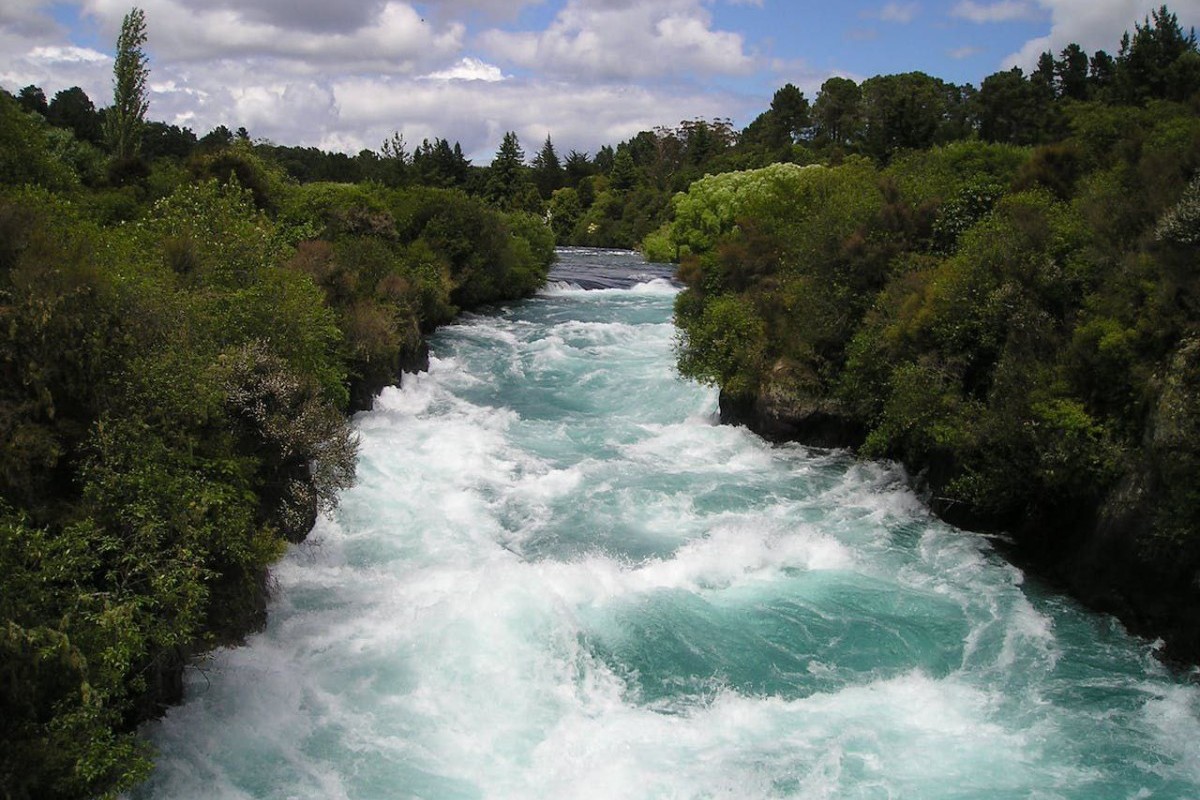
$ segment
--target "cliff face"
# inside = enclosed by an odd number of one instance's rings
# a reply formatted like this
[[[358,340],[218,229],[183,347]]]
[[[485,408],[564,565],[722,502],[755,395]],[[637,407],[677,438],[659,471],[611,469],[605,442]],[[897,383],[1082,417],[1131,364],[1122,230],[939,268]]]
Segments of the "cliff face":
[[[1200,547],[1195,543],[1200,526],[1200,490],[1191,479],[1200,467],[1200,340],[1191,339],[1179,347],[1159,385],[1159,394],[1147,424],[1143,447],[1114,486],[1093,504],[1018,518],[998,518],[937,500],[954,468],[950,454],[925,464],[913,478],[914,489],[930,497],[930,508],[945,521],[968,530],[1009,532],[1018,544],[1009,557],[1063,588],[1090,608],[1117,616],[1133,634],[1164,640],[1163,656],[1170,661],[1192,664],[1200,662]],[[723,424],[742,425],[773,442],[793,441],[813,447],[858,449],[867,431],[838,401],[808,396],[801,389],[775,374],[751,398],[720,393],[720,419]]]

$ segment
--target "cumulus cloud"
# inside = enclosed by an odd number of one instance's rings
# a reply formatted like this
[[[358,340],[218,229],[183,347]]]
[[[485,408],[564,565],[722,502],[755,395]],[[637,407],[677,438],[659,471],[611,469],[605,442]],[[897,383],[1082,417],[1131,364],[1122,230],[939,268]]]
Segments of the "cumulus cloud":
[[[1043,13],[1033,3],[1026,0],[1000,0],[996,2],[975,2],[975,0],[961,0],[951,10],[951,16],[961,18],[979,24],[1038,19]]]
[[[326,142],[339,141],[343,149],[374,148],[394,130],[400,131],[411,144],[434,136],[457,140],[478,163],[489,162],[505,132],[513,129],[527,146],[539,144],[549,134],[562,150],[576,149],[594,152],[601,144],[611,144],[658,125],[676,125],[680,120],[700,116],[713,117],[744,109],[744,101],[736,97],[709,92],[670,93],[643,87],[610,84],[589,86],[541,81],[508,80],[491,84],[459,81],[440,83],[371,77],[353,77],[338,81],[333,88],[339,115],[335,125],[324,133]]]
[[[537,32],[493,30],[481,35],[479,42],[492,56],[515,65],[592,80],[633,80],[655,76],[691,74],[747,74],[755,68],[755,60],[747,52],[741,34],[713,29],[713,19],[701,0],[667,0],[655,3],[633,2],[629,0],[570,0],[546,30]]]
[[[34,45],[23,35],[0,29],[0,85],[13,91],[28,85],[44,86],[48,96],[52,96],[57,90],[73,86],[81,87],[97,106],[105,105],[111,97],[111,56],[94,50],[65,43]]]
[[[340,69],[414,73],[432,67],[461,52],[466,29],[461,23],[452,22],[439,26],[427,22],[411,4],[394,0],[376,3],[358,2],[348,10],[326,15],[327,28],[317,28],[318,18],[311,15],[299,22],[286,22],[278,7],[262,0],[255,4],[230,6],[201,4],[196,0],[146,0],[141,5],[146,14],[151,51],[175,61],[200,61],[223,58],[275,58],[292,63],[288,66],[299,71],[314,71],[335,63]],[[127,0],[85,0],[84,9],[114,36],[127,9]],[[306,0],[303,9],[317,5]]]
[[[496,46],[508,53],[528,45],[550,53],[547,62],[514,60],[531,66],[521,77],[506,76],[497,62],[468,54],[462,13],[479,22],[495,21],[536,0],[444,0],[437,2],[370,0],[278,2],[274,0],[143,0],[150,37],[150,117],[205,133],[218,125],[245,126],[253,136],[283,143],[352,152],[375,148],[395,130],[412,143],[440,136],[457,142],[480,163],[489,162],[505,131],[514,130],[531,146],[551,134],[561,148],[592,151],[658,125],[674,125],[684,118],[750,113],[760,102],[709,90],[634,84],[622,78],[688,72],[739,73],[751,67],[740,36],[713,29],[708,0],[673,0],[652,4],[623,0],[573,0],[543,33],[493,35]],[[35,83],[49,92],[79,84],[100,107],[111,99],[111,55],[78,44],[50,17],[50,6],[30,0],[12,0],[0,9],[0,84],[13,90]],[[129,0],[79,0],[83,23],[92,23],[99,41],[114,41]],[[38,37],[23,37],[22,30],[43,29]]]
[[[448,69],[436,71],[423,77],[433,80],[456,80],[494,82],[504,80],[504,76],[499,67],[473,57],[465,57]]]
[[[1058,53],[1070,43],[1076,43],[1089,52],[1102,49],[1115,54],[1122,34],[1162,5],[1161,0],[1038,0],[1039,4],[1050,13],[1052,22],[1049,35],[1030,40],[1020,50],[1006,58],[1004,63],[1005,67],[1018,66],[1028,69],[1035,65],[1040,54],[1047,51]],[[1183,25],[1189,27],[1199,21],[1200,5],[1194,0],[1172,4]]]

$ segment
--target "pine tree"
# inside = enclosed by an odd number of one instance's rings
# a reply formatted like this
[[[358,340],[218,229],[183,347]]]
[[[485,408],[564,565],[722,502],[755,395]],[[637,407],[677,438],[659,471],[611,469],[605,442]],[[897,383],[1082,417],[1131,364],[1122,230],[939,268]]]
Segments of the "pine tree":
[[[610,177],[612,186],[615,190],[623,192],[633,189],[637,183],[637,170],[629,148],[625,146],[619,146],[616,152]]]
[[[544,199],[549,199],[555,190],[564,186],[564,176],[562,166],[555,150],[550,136],[548,135],[544,144],[532,164],[534,182],[539,192]]]
[[[147,91],[148,70],[147,57],[142,48],[147,39],[144,12],[135,6],[124,18],[118,39],[114,65],[114,100],[105,117],[105,138],[110,151],[119,160],[131,159],[138,154],[148,106]]]
[[[490,168],[487,191],[487,198],[502,208],[510,208],[517,198],[530,183],[525,164],[525,156],[515,132],[507,132],[504,137]]]

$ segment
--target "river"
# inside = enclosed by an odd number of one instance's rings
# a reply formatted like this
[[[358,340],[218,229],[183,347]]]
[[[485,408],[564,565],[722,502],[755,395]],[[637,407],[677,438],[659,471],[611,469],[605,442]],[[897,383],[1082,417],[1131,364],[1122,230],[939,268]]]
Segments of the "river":
[[[528,301],[460,320],[435,334],[430,373],[406,377],[354,421],[361,439],[358,483],[273,572],[277,585],[267,628],[240,648],[220,650],[189,672],[186,702],[144,729],[160,752],[156,772],[135,798],[913,798],[1200,798],[1200,687],[1160,666],[1149,643],[1040,586],[998,555],[986,538],[952,529],[928,514],[897,468],[796,445],[771,446],[744,429],[716,425],[716,391],[681,380],[673,371],[670,271],[621,252],[564,250],[549,289]]]

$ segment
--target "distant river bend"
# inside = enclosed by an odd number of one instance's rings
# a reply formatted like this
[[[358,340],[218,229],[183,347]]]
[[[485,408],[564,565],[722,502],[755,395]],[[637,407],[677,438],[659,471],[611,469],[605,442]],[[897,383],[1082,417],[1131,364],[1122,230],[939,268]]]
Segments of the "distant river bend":
[[[136,798],[981,798],[1200,798],[1200,689],[1160,667],[1147,643],[1027,581],[980,537],[957,531],[929,516],[895,469],[798,446],[770,446],[747,431],[715,424],[716,394],[674,375],[669,271],[622,252],[564,250],[550,288],[533,299],[445,327],[433,338],[431,370],[387,391],[356,422],[361,438],[358,485],[275,570],[278,587],[267,630],[190,673],[187,701],[146,730],[160,751],[158,770]]]

